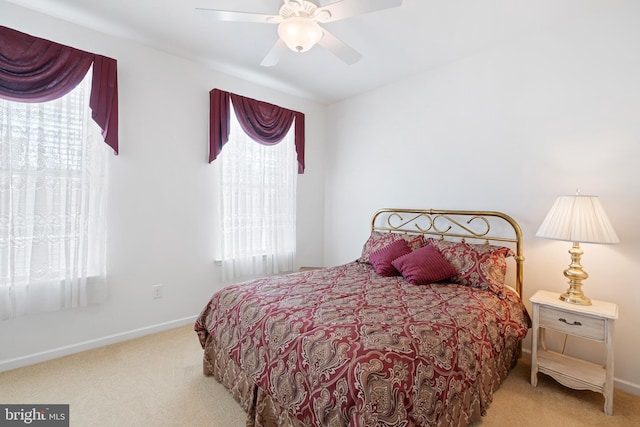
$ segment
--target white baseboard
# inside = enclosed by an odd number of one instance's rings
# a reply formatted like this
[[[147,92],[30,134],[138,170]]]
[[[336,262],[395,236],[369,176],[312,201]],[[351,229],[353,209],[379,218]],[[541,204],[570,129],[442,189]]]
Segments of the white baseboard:
[[[614,388],[640,397],[640,385],[636,384],[623,380],[614,377]]]
[[[614,377],[614,388],[640,397],[640,385],[636,384]],[[531,360],[531,350],[527,349],[523,349],[522,356],[524,359]]]
[[[6,371],[35,364],[46,361],[92,349],[133,339],[182,326],[195,322],[197,315],[192,316],[146,327],[120,333],[79,343],[53,349],[16,358],[0,361],[0,372]]]

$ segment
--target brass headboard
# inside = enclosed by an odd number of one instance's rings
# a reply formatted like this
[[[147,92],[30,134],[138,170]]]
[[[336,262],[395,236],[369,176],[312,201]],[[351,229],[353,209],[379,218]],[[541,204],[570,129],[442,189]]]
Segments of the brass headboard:
[[[501,212],[483,211],[448,210],[438,210],[392,209],[387,208],[377,211],[374,215],[371,222],[372,231],[391,232],[436,236],[442,239],[463,241],[510,246],[515,253],[515,289],[522,297],[523,277],[523,265],[524,261],[522,232],[518,223],[511,217]]]

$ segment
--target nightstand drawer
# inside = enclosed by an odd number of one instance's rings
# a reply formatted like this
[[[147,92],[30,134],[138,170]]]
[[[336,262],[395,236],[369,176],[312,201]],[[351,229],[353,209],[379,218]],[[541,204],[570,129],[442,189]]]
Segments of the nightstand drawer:
[[[601,318],[596,318],[578,313],[565,311],[545,306],[540,306],[539,310],[540,326],[573,335],[600,341],[604,341],[605,337],[605,320]]]

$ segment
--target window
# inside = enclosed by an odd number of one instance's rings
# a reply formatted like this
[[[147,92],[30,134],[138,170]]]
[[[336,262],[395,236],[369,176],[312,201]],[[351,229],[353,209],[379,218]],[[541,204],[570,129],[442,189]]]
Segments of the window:
[[[30,313],[82,306],[101,298],[104,292],[105,241],[106,164],[108,148],[103,142],[98,125],[92,120],[89,105],[92,72],[88,72],[83,81],[73,90],[61,98],[43,103],[21,103],[0,99],[0,319]]]
[[[236,118],[235,113],[231,111],[230,139],[216,161],[219,183],[218,211],[220,218],[220,257],[223,269],[223,278],[228,280],[239,277],[271,274],[293,270],[296,246],[296,189],[298,165],[294,137],[294,126],[291,127],[286,137],[278,144],[266,145],[256,142],[243,131]]]

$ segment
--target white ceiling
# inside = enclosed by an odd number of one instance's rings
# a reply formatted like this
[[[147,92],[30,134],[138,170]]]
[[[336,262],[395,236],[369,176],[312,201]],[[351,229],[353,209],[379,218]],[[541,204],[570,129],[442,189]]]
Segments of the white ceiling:
[[[597,13],[598,8],[612,0],[404,0],[401,6],[326,24],[326,28],[362,54],[363,58],[355,65],[347,65],[318,45],[302,55],[289,50],[275,67],[263,67],[259,64],[278,38],[277,25],[215,21],[205,12],[195,10],[197,6],[277,15],[281,0],[5,0],[10,2],[106,33],[133,40],[170,53],[205,63],[218,70],[289,93],[324,103],[332,103],[414,74],[458,60],[474,53],[517,38],[530,36],[586,14]],[[337,0],[314,1],[322,6]]]

